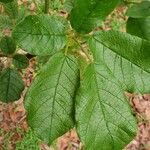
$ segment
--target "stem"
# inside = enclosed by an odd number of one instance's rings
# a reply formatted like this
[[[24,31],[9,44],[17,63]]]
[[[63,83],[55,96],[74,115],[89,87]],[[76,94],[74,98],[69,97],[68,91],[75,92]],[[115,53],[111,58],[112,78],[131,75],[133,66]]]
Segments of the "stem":
[[[50,0],[45,0],[45,8],[44,13],[47,14],[49,13],[49,6]]]
[[[7,65],[5,66],[10,67],[12,63],[12,58],[8,57],[7,60]]]
[[[88,51],[85,50],[78,41],[79,40],[77,40],[74,38],[73,38],[75,42],[79,45],[82,51],[86,56],[88,59],[88,60],[92,62],[92,60],[88,52]]]

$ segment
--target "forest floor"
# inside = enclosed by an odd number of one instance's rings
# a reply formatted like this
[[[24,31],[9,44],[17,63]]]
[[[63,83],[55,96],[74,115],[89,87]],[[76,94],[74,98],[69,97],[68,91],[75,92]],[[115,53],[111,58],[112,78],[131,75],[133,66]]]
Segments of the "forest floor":
[[[51,147],[48,146],[44,143],[38,139],[36,137],[28,126],[26,120],[26,112],[23,103],[25,94],[32,81],[35,76],[37,62],[34,58],[30,60],[30,66],[22,73],[24,81],[26,87],[22,95],[20,100],[14,103],[6,104],[0,103],[0,150],[83,150],[82,144],[79,139],[76,133],[75,129],[73,129],[55,141],[53,143]],[[144,95],[139,95],[127,93],[126,94],[136,116],[138,125],[138,130],[136,138],[123,150],[150,150],[150,94]],[[109,30],[113,28],[115,30],[125,31],[125,23],[127,19],[124,14],[125,14],[126,8],[120,7],[114,11],[107,19],[100,29],[101,30]]]

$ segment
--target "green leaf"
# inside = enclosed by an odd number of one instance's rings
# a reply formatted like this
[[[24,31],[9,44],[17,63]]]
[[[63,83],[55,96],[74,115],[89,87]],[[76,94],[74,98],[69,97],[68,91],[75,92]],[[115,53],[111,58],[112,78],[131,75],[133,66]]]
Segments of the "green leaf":
[[[14,54],[13,61],[14,66],[18,68],[19,69],[24,69],[28,67],[29,63],[29,62],[28,58],[24,55],[20,54],[16,54],[15,56]]]
[[[24,82],[23,84],[22,78],[19,73],[16,70],[8,68],[4,70],[3,70],[0,75],[0,99],[2,102],[6,102],[6,103],[14,101],[19,99],[22,91],[23,91],[24,87]]]
[[[25,101],[25,107],[28,113],[27,118],[28,122],[30,126],[38,136],[40,138],[45,141],[49,143],[49,144],[58,137],[62,135],[66,132],[73,127],[74,123],[73,119],[74,107],[74,99],[75,93],[78,83],[79,77],[79,73],[77,65],[77,62],[75,58],[71,56],[66,56],[62,53],[56,53],[56,54],[52,56],[48,62],[42,69],[29,89],[26,96]]]
[[[150,40],[150,29],[149,31],[150,27],[150,17],[144,18],[132,18],[130,17],[127,22],[127,25],[126,29],[127,27],[127,32],[131,34],[147,40]]]
[[[42,55],[42,56],[46,55],[50,55],[64,48],[64,47],[66,43],[65,26],[61,18],[45,15],[41,15],[35,16],[37,15],[31,15],[33,16],[28,16],[19,24],[18,24],[13,33],[13,37],[15,38],[21,48],[32,54],[37,55]]]
[[[78,32],[81,33],[88,33],[93,30],[93,28],[99,25],[100,24],[100,20],[104,20],[107,15],[116,7],[119,2],[119,0],[114,0],[110,2],[110,0],[76,0],[74,4],[74,7],[71,12],[71,16],[70,19],[72,27]]]
[[[101,32],[94,36],[93,38],[96,39],[93,41],[96,41],[102,44],[106,47],[110,49],[119,55],[123,56],[125,58],[131,62],[132,63],[140,67],[145,71],[149,73],[150,73],[150,42],[142,39],[135,36],[131,36],[130,34],[118,32],[116,31],[110,31],[106,32]],[[97,54],[93,53],[95,54],[94,57],[96,60],[99,59],[99,54],[95,55]]]
[[[0,2],[5,3],[9,3],[13,1],[14,0],[0,0]]]
[[[11,19],[17,19],[18,15],[18,5],[17,0],[15,0],[9,3],[4,4],[5,11]]]
[[[138,3],[133,5],[133,6],[128,9],[127,14],[129,17],[136,18],[144,18],[150,16],[150,1],[144,1],[142,2],[138,4]]]
[[[147,56],[143,52],[145,50],[150,51],[149,43],[143,40],[136,37],[133,37],[128,34],[111,31],[108,32],[100,32],[95,34],[89,41],[89,45],[95,61],[87,67],[84,74],[83,74],[79,89],[77,93],[76,102],[76,113],[77,131],[81,140],[85,146],[85,149],[90,150],[96,150],[100,148],[103,150],[120,150],[124,148],[134,137],[136,135],[137,127],[135,119],[132,114],[131,109],[125,96],[125,91],[136,93],[150,93],[150,87],[149,83],[150,79],[150,72],[137,65],[136,60],[143,61],[147,59]],[[143,49],[142,44],[144,45],[147,44],[147,48]],[[134,57],[135,61],[132,61]]]
[[[2,38],[0,42],[0,48],[3,53],[7,55],[12,54],[15,52],[16,48],[16,44],[14,40],[13,39],[13,38],[5,36],[5,37]]]
[[[117,82],[117,80],[109,70],[103,63],[99,63],[95,62],[87,67],[85,73],[81,82],[81,86],[78,91],[76,99],[76,125],[77,131],[82,142],[86,150],[97,150],[101,147],[101,150],[121,150],[136,134],[136,122],[134,118],[131,113],[131,111],[125,98],[121,84]]]
[[[18,16],[16,22],[16,24],[19,24],[22,20],[23,22],[23,18],[24,20],[26,16],[27,17],[29,14],[30,16],[30,10],[27,8],[23,6],[25,5],[21,5],[20,7],[19,5]]]
[[[12,28],[12,23],[8,16],[4,15],[0,15],[0,29],[3,29]]]
[[[75,0],[66,0],[64,4],[64,9],[68,12],[70,13],[74,5]]]

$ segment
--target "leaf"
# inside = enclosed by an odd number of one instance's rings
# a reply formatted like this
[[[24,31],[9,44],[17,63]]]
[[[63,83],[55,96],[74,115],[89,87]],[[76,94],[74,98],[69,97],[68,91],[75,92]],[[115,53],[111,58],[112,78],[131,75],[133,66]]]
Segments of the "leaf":
[[[150,42],[142,39],[135,36],[131,36],[130,34],[118,32],[116,31],[110,31],[108,32],[101,32],[94,36],[95,40],[93,41],[96,41],[102,44],[106,47],[110,49],[119,55],[123,56],[125,58],[131,62],[132,63],[140,67],[145,71],[149,73],[150,73]],[[96,54],[94,53],[95,54],[94,56],[96,60],[99,59],[99,55],[98,53],[96,57]]]
[[[5,3],[9,3],[13,1],[14,0],[0,0],[0,2]]]
[[[46,15],[31,15],[33,16],[28,16],[19,24],[18,24],[13,33],[13,37],[15,38],[21,48],[32,54],[37,55],[42,55],[42,56],[46,55],[50,55],[64,48],[66,42],[65,27],[63,21],[57,17],[50,16]]]
[[[116,7],[119,2],[119,0],[114,0],[110,2],[109,0],[76,0],[74,4],[74,7],[71,12],[70,21],[72,26],[77,32],[82,33],[88,33],[94,29],[92,28],[94,28],[100,24],[100,20],[104,20],[107,15]]]
[[[12,23],[8,16],[4,15],[0,15],[0,29],[3,29],[12,28]]]
[[[74,5],[75,0],[66,0],[64,4],[64,9],[68,12],[70,13]]]
[[[76,101],[76,123],[77,131],[81,140],[84,145],[86,150],[96,150],[100,148],[103,150],[120,150],[135,136],[136,130],[136,122],[132,116],[131,111],[123,94],[122,88],[120,84],[118,84],[116,79],[109,73],[109,69],[105,68],[102,64],[94,63],[89,65],[85,73],[81,82],[81,86],[77,94]],[[105,76],[102,75],[107,75]]]
[[[150,16],[150,1],[144,1],[142,2],[138,4],[138,3],[133,5],[133,6],[128,9],[127,14],[129,17],[136,18],[144,18]]]
[[[28,17],[26,16],[30,15],[30,10],[27,8],[21,5],[22,6],[19,6],[20,9],[18,11],[18,16],[16,22],[16,24],[18,24],[22,21],[24,21],[22,20],[26,18],[24,17]]]
[[[15,0],[9,3],[4,4],[5,11],[8,15],[10,19],[17,19],[18,15],[18,5],[17,0]]]
[[[66,56],[62,53],[57,53],[50,58],[50,59],[42,69],[29,89],[26,96],[25,101],[25,106],[28,113],[27,118],[28,122],[30,126],[38,136],[40,138],[50,144],[50,143],[58,137],[62,135],[73,127],[74,123],[73,119],[74,107],[74,98],[76,89],[78,85],[79,73],[76,60],[74,57],[70,56]]]
[[[144,18],[132,18],[130,16],[127,22],[127,26],[126,29],[127,27],[127,32],[131,34],[147,40],[150,40],[150,29],[149,31],[150,27],[150,17]]]
[[[16,44],[14,40],[13,39],[13,38],[6,36],[2,38],[0,42],[0,48],[3,53],[7,55],[12,54],[15,52],[16,48]]]
[[[79,89],[77,93],[76,102],[76,123],[77,131],[82,142],[85,146],[85,149],[90,150],[97,149],[101,148],[101,150],[120,150],[124,148],[134,137],[136,135],[137,127],[135,119],[132,114],[131,110],[129,106],[128,101],[125,97],[124,92],[127,91],[135,93],[137,92],[144,93],[150,92],[150,87],[149,83],[150,79],[150,72],[147,71],[133,63],[133,58],[137,60],[137,55],[139,51],[141,55],[143,55],[143,61],[145,56],[141,48],[140,52],[141,43],[146,41],[143,40],[124,33],[111,31],[107,32],[100,32],[95,34],[89,41],[89,45],[95,61],[88,66],[83,74]],[[145,48],[148,52],[149,47]]]
[[[14,101],[19,99],[22,91],[23,91],[24,87],[24,84],[20,75],[17,71],[13,69],[8,68],[4,70],[3,70],[0,75],[0,99],[2,102],[6,102],[6,103]]]
[[[24,69],[28,67],[29,63],[29,62],[28,58],[24,55],[20,54],[16,54],[15,56],[14,54],[13,61],[14,66],[18,68],[19,69]]]

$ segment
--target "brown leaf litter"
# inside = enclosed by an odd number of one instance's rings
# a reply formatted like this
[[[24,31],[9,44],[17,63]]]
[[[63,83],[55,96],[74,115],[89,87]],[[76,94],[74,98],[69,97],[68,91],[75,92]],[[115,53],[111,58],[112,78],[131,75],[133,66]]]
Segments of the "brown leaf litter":
[[[150,94],[140,95],[128,94],[128,95],[130,99],[131,104],[133,108],[136,113],[136,115],[138,122],[138,131],[137,135],[133,141],[127,146],[126,150],[150,150]]]

